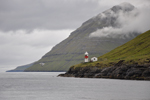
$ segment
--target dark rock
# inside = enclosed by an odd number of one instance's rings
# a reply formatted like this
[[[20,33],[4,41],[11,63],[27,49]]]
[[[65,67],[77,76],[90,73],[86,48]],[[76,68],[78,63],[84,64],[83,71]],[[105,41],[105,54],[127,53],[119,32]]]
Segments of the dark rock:
[[[145,70],[142,74],[142,76],[146,77],[150,77],[150,69]]]
[[[102,73],[106,73],[106,74],[112,69],[109,67],[105,67],[107,68],[103,68],[101,72]]]
[[[74,71],[73,68],[70,68],[67,73],[72,73]]]
[[[91,71],[89,72],[94,73],[100,73],[101,71],[101,69],[96,67],[90,68]]]
[[[80,72],[83,73],[90,72],[91,71],[89,67],[84,67],[82,68],[81,68]]]
[[[107,68],[103,68],[105,69],[102,69],[101,74],[101,76],[106,76],[108,73]]]
[[[84,74],[83,73],[78,73],[80,74],[75,74],[75,77],[82,77],[80,78],[84,77]]]
[[[94,78],[101,78],[102,77],[102,73],[97,73],[99,74],[95,74]]]
[[[120,67],[118,68],[117,68],[111,73],[113,74],[109,74],[113,77],[120,77],[120,76],[123,72]]]
[[[135,64],[134,66],[134,64],[130,65],[123,65],[123,61],[120,61],[114,66],[102,68],[96,67],[97,66],[93,67],[86,66],[88,67],[75,68],[73,67],[68,70],[69,71],[64,74],[60,74],[59,76],[66,77],[78,77],[83,78],[81,77],[90,78],[105,78],[120,79],[124,79],[141,80],[150,80],[150,69],[149,65],[139,65]]]
[[[129,69],[127,72],[126,78],[127,76],[127,78],[132,77],[140,77],[142,75],[142,71],[138,69],[132,68],[133,69]]]
[[[121,60],[116,64],[114,65],[116,66],[121,66],[125,60]]]
[[[91,78],[95,76],[95,73],[84,73],[84,77]]]

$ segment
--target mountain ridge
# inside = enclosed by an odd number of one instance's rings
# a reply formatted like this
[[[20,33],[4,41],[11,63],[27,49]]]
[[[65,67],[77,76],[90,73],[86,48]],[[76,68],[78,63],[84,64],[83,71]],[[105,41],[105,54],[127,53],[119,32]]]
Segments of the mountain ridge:
[[[118,38],[106,37],[89,37],[90,34],[98,29],[102,29],[102,28],[111,26],[112,27],[117,27],[116,23],[117,15],[115,18],[112,14],[112,16],[106,16],[106,18],[98,17],[99,13],[96,18],[91,18],[82,24],[81,26],[71,33],[69,37],[58,44],[52,48],[52,50],[44,55],[39,61],[33,64],[34,65],[30,67],[25,70],[26,71],[67,71],[71,65],[77,64],[78,63],[83,62],[83,60],[84,52],[87,51],[92,55],[89,56],[99,56],[106,53],[115,48],[123,44],[132,39],[140,33],[133,32],[130,34],[135,34],[135,36],[127,37],[124,38],[124,39],[117,37]],[[41,67],[40,63],[45,63],[45,65]],[[132,9],[130,10],[125,10],[125,12],[129,12],[133,10]],[[120,10],[123,10],[119,8],[117,8]],[[117,14],[115,12],[113,13]],[[128,7],[131,8],[133,7]],[[116,9],[114,9],[115,10],[116,12]]]

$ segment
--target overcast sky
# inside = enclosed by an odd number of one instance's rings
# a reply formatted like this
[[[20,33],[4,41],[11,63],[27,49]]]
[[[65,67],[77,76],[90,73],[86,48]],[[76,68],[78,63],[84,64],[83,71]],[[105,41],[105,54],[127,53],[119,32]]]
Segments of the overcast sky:
[[[51,48],[69,36],[71,32],[82,25],[82,23],[94,16],[110,8],[115,5],[117,5],[123,2],[128,2],[132,4],[136,7],[141,8],[146,7],[144,8],[150,7],[150,0],[0,0],[0,72],[4,72],[4,71],[16,68],[18,66],[31,63],[38,60],[46,53],[51,50]]]

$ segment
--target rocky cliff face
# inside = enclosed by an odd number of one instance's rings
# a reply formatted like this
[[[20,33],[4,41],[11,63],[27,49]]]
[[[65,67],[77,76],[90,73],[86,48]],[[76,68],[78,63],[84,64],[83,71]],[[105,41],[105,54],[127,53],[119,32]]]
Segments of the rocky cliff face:
[[[123,60],[120,61],[113,66],[109,67],[102,68],[98,66],[82,67],[75,68],[73,67],[70,68],[69,71],[64,74],[60,74],[59,76],[68,77],[72,77],[89,78],[104,78],[119,79],[123,79],[140,80],[150,80],[150,59],[148,59],[149,61],[149,63],[142,65],[135,64],[129,65],[123,64]]]
[[[56,45],[53,49],[42,57],[38,62],[34,63],[34,65],[26,69],[25,71],[67,71],[71,65],[77,64],[84,61],[84,55],[85,51],[88,51],[89,53],[89,57],[95,56],[98,57],[103,54],[104,54],[121,45],[134,38],[138,33],[133,32],[131,33],[126,33],[128,34],[128,38],[127,36],[123,34],[116,37],[115,38],[111,36],[107,37],[96,37],[90,36],[91,34],[99,29],[103,29],[105,27],[120,27],[120,25],[117,20],[118,20],[119,13],[120,11],[125,13],[128,12],[129,12],[136,8],[130,4],[126,3],[123,4],[115,6],[96,16],[83,23],[80,27],[70,34],[70,36],[66,39],[60,43]],[[46,65],[42,66],[38,63],[46,63],[44,64]]]

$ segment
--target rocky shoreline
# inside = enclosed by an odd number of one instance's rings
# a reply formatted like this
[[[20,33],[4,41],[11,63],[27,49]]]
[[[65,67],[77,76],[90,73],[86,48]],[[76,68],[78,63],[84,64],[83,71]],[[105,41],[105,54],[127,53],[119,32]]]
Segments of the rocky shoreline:
[[[136,80],[150,80],[150,63],[143,65],[145,64],[141,65],[135,64],[129,65],[121,63],[124,61],[119,61],[118,63],[113,66],[109,67],[101,68],[98,66],[94,66],[80,67],[76,67],[78,68],[71,67],[65,74],[61,74],[57,76],[66,77],[71,77],[88,78],[102,78],[119,79]]]

